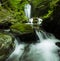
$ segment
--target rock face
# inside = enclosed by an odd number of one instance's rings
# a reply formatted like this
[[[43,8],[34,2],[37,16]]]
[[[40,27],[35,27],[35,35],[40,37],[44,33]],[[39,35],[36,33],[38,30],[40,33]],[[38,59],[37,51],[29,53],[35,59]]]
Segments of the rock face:
[[[0,29],[9,29],[9,28],[12,24],[8,22],[4,22],[3,24],[1,21],[0,25]]]
[[[54,8],[53,15],[52,16],[46,19],[42,22],[42,28],[48,32],[53,33],[56,37],[60,39],[60,1],[56,4],[58,5]]]
[[[8,56],[11,52],[13,48],[13,38],[9,35],[4,33],[0,33],[0,61],[4,61]]]
[[[38,39],[36,34],[34,30],[31,26],[32,25],[27,24],[23,24],[20,23],[16,24],[15,24],[11,26],[11,32],[14,33],[15,36],[18,37],[19,37],[19,39],[23,42],[29,43],[36,42],[37,38]]]

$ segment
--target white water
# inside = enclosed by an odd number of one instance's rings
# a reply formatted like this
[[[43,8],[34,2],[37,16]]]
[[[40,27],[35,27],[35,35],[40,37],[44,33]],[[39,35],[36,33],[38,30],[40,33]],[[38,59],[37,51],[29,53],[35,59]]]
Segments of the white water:
[[[33,18],[30,18],[29,21],[29,23],[33,24]]]
[[[26,44],[18,44],[17,40],[15,40],[16,46],[15,50],[13,52],[10,56],[6,61],[56,61],[60,61],[59,57],[60,59],[59,55],[58,50],[60,50],[60,48],[54,44],[56,43],[54,42],[59,42],[59,40],[58,40],[51,34],[47,34],[46,32],[40,31],[41,32],[36,31],[36,33],[39,37],[39,41],[41,42],[34,44],[30,44],[28,47]],[[27,46],[27,48],[29,48],[28,52],[25,48]],[[44,36],[46,37],[43,37]],[[38,41],[37,40],[37,42],[38,42]],[[21,60],[19,60],[19,59],[20,59]]]
[[[41,24],[43,20],[41,18],[37,18],[38,21],[37,24]]]
[[[26,45],[27,44],[19,44],[17,40],[15,38],[15,48],[11,55],[10,55],[6,61],[19,61],[19,59],[22,55],[24,51],[24,49]]]
[[[33,18],[30,18],[28,22],[29,23],[25,23],[28,24],[33,25]]]
[[[45,33],[44,31],[42,36],[42,33],[40,33],[36,31],[36,32],[39,37],[41,41],[40,43],[32,44],[31,44],[29,48],[30,48],[30,52],[29,50],[23,57],[21,61],[60,61],[59,57],[60,59],[59,55],[58,50],[60,50],[60,48],[54,44],[56,43],[54,42],[59,42],[59,40],[55,39],[56,38],[52,35],[49,35],[48,37]],[[45,40],[43,37],[43,35],[47,36],[45,38],[46,38]],[[51,37],[49,38],[48,39],[49,36]],[[25,58],[24,59],[24,57],[25,57]]]
[[[30,4],[26,4],[24,9],[26,17],[29,19],[31,18],[31,5]]]
[[[50,39],[47,39],[47,42],[45,39],[43,42],[33,45],[30,46],[30,50],[27,55],[29,57],[25,59],[27,60],[21,60],[24,61],[30,61],[28,60],[35,61],[59,61],[59,57],[58,52],[57,52],[59,48],[52,42],[51,41]],[[53,41],[53,40],[52,39],[52,41]]]
[[[36,25],[41,25],[41,24],[43,20],[41,18],[37,18],[37,22]],[[32,18],[30,18],[28,22],[29,23],[25,23],[28,24],[33,25],[34,23],[33,24],[34,19]]]

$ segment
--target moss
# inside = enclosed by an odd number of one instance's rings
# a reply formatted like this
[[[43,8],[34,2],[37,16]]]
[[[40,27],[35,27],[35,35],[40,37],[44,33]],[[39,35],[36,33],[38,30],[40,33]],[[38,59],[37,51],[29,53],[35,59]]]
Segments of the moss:
[[[22,23],[17,23],[15,24],[10,27],[12,31],[16,32],[16,31],[22,34],[27,33],[33,32],[33,29],[30,25]]]
[[[13,48],[13,39],[10,35],[0,32],[0,61],[5,60],[8,56]],[[8,51],[8,52],[7,53],[7,51]]]

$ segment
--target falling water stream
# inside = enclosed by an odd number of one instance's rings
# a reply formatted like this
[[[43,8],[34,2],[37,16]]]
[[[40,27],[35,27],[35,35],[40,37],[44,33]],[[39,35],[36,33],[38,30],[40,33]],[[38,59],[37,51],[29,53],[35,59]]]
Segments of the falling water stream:
[[[20,44],[17,42],[17,40],[15,40],[15,44],[16,44],[15,50],[13,51],[12,54],[10,55],[6,61],[59,61],[60,59],[59,59],[60,57],[59,56],[58,50],[60,50],[60,48],[57,45],[55,45],[55,43],[60,41],[55,38],[52,34],[49,34],[43,31],[38,31],[36,30],[36,33],[38,35],[39,38],[39,40],[36,42],[41,41],[39,43],[34,44],[32,43],[32,44],[30,44],[29,47],[28,44],[25,43],[25,44],[24,43],[20,43]],[[27,46],[27,47],[26,46]],[[25,49],[26,48],[26,49]]]
[[[7,59],[6,61],[59,61],[60,59],[58,58],[60,58],[58,50],[60,50],[60,49],[55,43],[60,41],[56,39],[53,35],[41,30],[39,31],[35,30],[36,33],[39,38],[39,40],[37,40],[37,41],[34,45],[34,43],[29,44],[25,43],[21,43],[20,41],[20,44],[16,38],[15,41],[15,45],[16,45],[14,50],[11,54]],[[25,13],[26,15],[30,20],[31,16],[31,5],[27,4],[26,6],[25,4]],[[41,24],[39,22],[42,21],[39,17],[38,20],[40,21],[37,23]],[[31,21],[32,24],[33,20],[32,22],[33,18]],[[38,43],[37,44],[37,42],[38,42]]]
[[[29,19],[31,18],[31,5],[30,4],[26,4],[24,9],[26,17]]]

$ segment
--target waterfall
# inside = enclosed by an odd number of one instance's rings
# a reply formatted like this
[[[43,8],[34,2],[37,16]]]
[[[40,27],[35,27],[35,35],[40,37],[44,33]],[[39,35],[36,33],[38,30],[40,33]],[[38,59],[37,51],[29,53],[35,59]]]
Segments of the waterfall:
[[[33,18],[30,18],[29,21],[29,23],[33,24]]]
[[[23,53],[24,51],[24,46],[25,45],[21,44],[17,46],[14,51],[9,57],[6,61],[19,61],[19,59]]]
[[[24,9],[26,17],[29,19],[31,18],[31,5],[30,4],[26,4]]]
[[[45,39],[56,39],[54,35],[50,33],[48,33],[44,31],[40,30],[40,31],[35,30],[37,35],[39,38],[40,42],[44,40]]]
[[[39,38],[39,43],[34,43],[36,44],[32,43],[27,45],[26,43],[18,43],[16,39],[15,41],[16,47],[15,48],[11,55],[10,55],[6,61],[60,61],[60,59],[59,52],[58,52],[60,49],[55,43],[60,41],[60,40],[59,40],[54,37],[55,36],[51,34],[41,30],[39,31],[36,30],[36,33]],[[37,40],[37,42],[38,42],[38,41]]]
[[[60,49],[55,43],[60,41],[56,39],[52,34],[50,34],[43,31],[41,31],[40,33],[36,31],[37,35],[38,35],[41,42],[35,44],[32,44],[29,47],[30,49],[29,51],[24,54],[22,59],[21,59],[21,61],[60,61],[59,52],[58,52]],[[45,37],[42,37],[45,36]],[[48,34],[48,35],[47,35]],[[49,36],[48,36],[49,35]]]
[[[40,25],[41,24],[43,20],[41,18],[37,18],[38,22],[36,23]]]
[[[60,58],[58,54],[58,52],[59,48],[53,43],[55,42],[51,42],[54,40],[51,41],[50,39],[46,39],[48,40],[45,40],[42,42],[35,45],[31,45],[30,47],[30,51],[28,53],[30,54],[27,54],[28,58],[25,58],[27,59],[22,61],[30,61],[28,60],[35,61],[59,61],[59,57]]]
[[[57,41],[59,44],[60,40],[56,39],[54,35],[41,30],[37,31],[38,30],[34,30],[36,31],[36,35],[38,36],[39,40],[38,39],[36,43],[30,43],[32,44],[26,43],[23,42],[23,44],[21,40],[20,43],[19,43],[17,38],[15,38],[14,44],[15,42],[15,47],[13,52],[11,54],[6,60],[7,61],[60,61],[60,55],[59,57],[60,51],[59,53],[60,49],[60,46],[59,48],[56,44]],[[33,18],[31,18],[31,5],[30,4],[26,4],[24,9],[26,17],[28,18],[30,23],[27,24],[33,24]],[[36,23],[40,25],[42,21],[42,19],[38,18],[37,17],[38,21],[38,22]],[[7,32],[11,30],[3,30]]]

